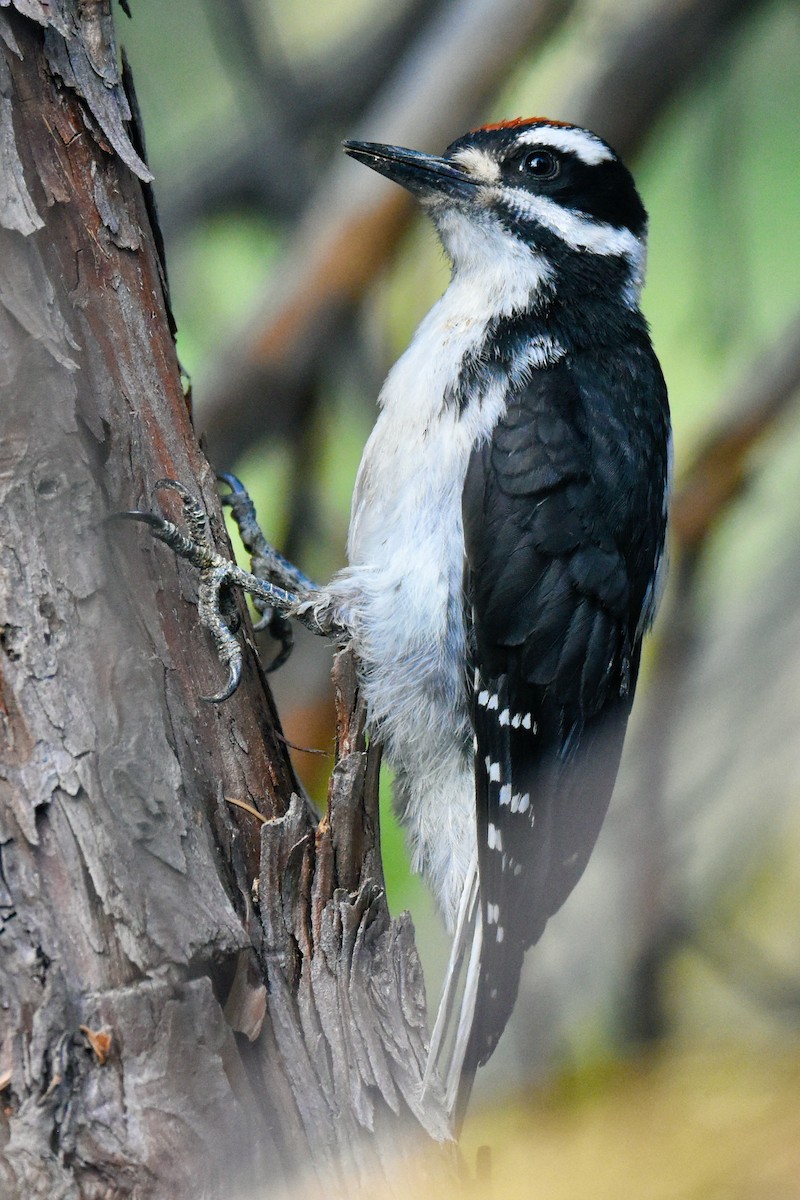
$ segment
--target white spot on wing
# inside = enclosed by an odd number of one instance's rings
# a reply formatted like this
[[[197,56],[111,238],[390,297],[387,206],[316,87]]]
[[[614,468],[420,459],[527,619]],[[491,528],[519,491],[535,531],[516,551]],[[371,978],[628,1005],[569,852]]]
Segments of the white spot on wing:
[[[499,799],[500,805],[508,806],[511,802],[512,789],[510,784],[505,784],[500,788]]]
[[[487,834],[487,844],[489,849],[502,852],[502,838],[500,829],[496,827],[493,823],[489,823]]]
[[[504,939],[504,929],[502,925],[498,925],[496,932],[496,940],[498,943],[502,943]]]
[[[497,710],[499,706],[499,698],[497,693],[494,693],[490,698],[487,706],[487,710]]]
[[[500,713],[498,718],[498,722],[500,726],[509,726],[510,714],[508,707]]]
[[[529,793],[520,794],[515,792],[511,799],[511,811],[514,813],[523,813],[527,811],[530,805],[530,798]]]
[[[489,766],[489,778],[490,782],[500,782],[500,766],[499,762],[492,762]]]

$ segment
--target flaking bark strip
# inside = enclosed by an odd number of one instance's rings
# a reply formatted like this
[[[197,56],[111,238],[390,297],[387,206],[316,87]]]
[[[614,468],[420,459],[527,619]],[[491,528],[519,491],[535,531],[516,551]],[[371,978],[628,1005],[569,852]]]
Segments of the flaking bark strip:
[[[267,964],[270,1024],[280,1056],[284,1075],[287,1079],[306,1134],[315,1147],[315,1165],[334,1165],[337,1143],[335,1120],[339,1115],[334,1105],[332,1092],[322,1088],[317,1066],[305,1042],[296,1003],[296,997],[277,962]]]
[[[360,699],[357,680],[357,673],[353,651],[348,647],[335,654],[332,676],[334,685],[337,716],[337,758],[342,759],[355,750],[364,750],[365,744],[366,710]]]
[[[281,884],[281,902],[285,927],[297,949],[297,965],[312,952],[311,931],[309,915],[309,887],[313,874],[313,857],[314,847],[312,834],[309,830],[290,850]],[[292,982],[296,984],[299,975],[295,975]]]
[[[101,147],[104,140],[92,126],[96,122],[109,144],[105,149],[116,151],[122,161],[144,182],[152,181],[153,175],[134,149],[125,126],[132,115],[119,79],[116,46],[111,21],[107,22],[100,36],[94,38],[91,50],[83,40],[92,22],[82,21],[81,12],[83,7],[78,0],[62,0],[62,4],[69,14],[70,22],[59,27],[49,14],[46,19],[45,52],[50,69],[61,78],[66,86],[75,90],[84,102],[87,124]]]
[[[331,899],[334,893],[336,880],[335,871],[335,857],[331,840],[329,819],[326,815],[320,822],[316,830],[315,845],[315,868],[311,892],[312,938],[315,944],[319,941],[323,913],[326,905]]]
[[[299,951],[297,942],[287,921],[287,913],[291,914],[292,907],[283,891],[290,860],[295,864],[295,872],[289,871],[288,879],[296,882],[304,875],[298,856],[307,853],[312,841],[312,832],[309,819],[303,803],[295,794],[285,816],[265,822],[261,830],[261,861],[259,877],[259,903],[260,921],[264,936],[264,954],[268,959],[279,958],[286,980],[296,979],[299,974]]]
[[[310,1058],[314,1064],[324,1095],[334,1095],[333,1080],[333,1066],[329,1044],[317,1004],[309,958],[304,966],[298,991],[298,1004],[303,1034]]]
[[[354,1119],[361,1130],[372,1131],[374,1104],[364,1094],[365,1081],[361,1078],[358,1056],[354,1040],[359,1034],[352,1028],[352,1017],[345,990],[341,986],[330,955],[316,954],[308,966],[314,998],[328,1045],[333,1086],[332,1097],[337,1112],[349,1114],[349,1120]],[[331,905],[326,912],[327,923],[331,923],[335,916]]]
[[[329,794],[329,805],[336,818],[331,827],[331,837],[334,851],[337,882],[349,891],[356,891],[361,878],[365,854],[366,832],[363,819],[363,803],[366,774],[366,753],[351,753],[337,763],[332,773]]]

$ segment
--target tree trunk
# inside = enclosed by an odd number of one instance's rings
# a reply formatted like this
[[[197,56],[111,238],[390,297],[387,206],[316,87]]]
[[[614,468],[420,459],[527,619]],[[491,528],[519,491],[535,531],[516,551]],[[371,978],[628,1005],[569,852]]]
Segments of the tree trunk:
[[[213,473],[197,446],[173,344],[166,286],[139,142],[118,75],[111,14],[103,1],[0,0],[0,733],[0,1089],[0,1193],[5,1198],[230,1196],[268,1181],[270,1194],[298,1168],[362,1176],[419,1136],[443,1139],[447,1130],[437,1094],[418,1100],[426,1040],[424,991],[409,918],[391,923],[381,886],[375,752],[366,752],[353,665],[346,653],[337,664],[340,757],[332,779],[330,815],[318,824],[298,791],[249,635],[242,687],[228,703],[213,708],[201,696],[219,689],[221,669],[197,622],[193,573],[142,531],[105,518],[130,507],[149,507],[152,484],[164,475],[178,478],[204,500],[215,536],[225,540]],[[449,1156],[433,1155],[429,1170],[449,1172]],[[228,802],[243,801],[264,814],[261,820]]]

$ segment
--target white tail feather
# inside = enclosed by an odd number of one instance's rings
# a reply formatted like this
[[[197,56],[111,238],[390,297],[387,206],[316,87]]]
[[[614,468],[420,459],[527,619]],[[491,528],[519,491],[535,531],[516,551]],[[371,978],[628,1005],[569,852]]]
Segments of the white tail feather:
[[[423,1079],[423,1093],[427,1088],[435,1071],[444,1084],[449,1112],[453,1118],[465,1054],[474,1016],[478,987],[482,930],[478,902],[478,881],[477,854],[473,854],[465,879],[457,916],[457,920],[440,1001],[431,1037],[428,1058]],[[471,944],[456,1028],[447,1062],[440,1062],[452,1022],[456,996],[467,949]]]
[[[432,1032],[423,1083],[424,1092],[435,1068],[450,1021],[454,997],[467,944],[469,930],[473,920],[478,887],[477,854],[473,853],[464,881],[452,944],[435,1023]]]
[[[466,1051],[474,1019],[480,973],[480,963],[482,939],[482,923],[478,912],[474,925],[472,945],[454,1042],[448,1070],[444,1081],[447,1108],[452,1121],[454,1117]]]

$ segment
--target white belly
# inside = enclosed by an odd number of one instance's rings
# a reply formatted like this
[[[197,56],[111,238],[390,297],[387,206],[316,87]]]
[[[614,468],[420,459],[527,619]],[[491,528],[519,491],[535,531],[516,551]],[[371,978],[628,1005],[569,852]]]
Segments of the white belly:
[[[450,464],[442,471],[444,451],[440,439],[420,439],[402,457],[386,453],[385,442],[393,437],[385,412],[376,426],[362,462],[361,479],[371,477],[377,460],[380,472],[357,496],[349,545],[350,616],[356,648],[361,663],[370,727],[383,744],[385,756],[395,774],[395,804],[408,836],[413,868],[423,873],[440,902],[449,925],[452,921],[475,843],[471,729],[464,678],[465,626],[462,595],[464,556],[460,495],[467,461]]]
[[[475,844],[474,791],[471,730],[465,680],[465,623],[463,605],[464,548],[461,509],[464,478],[473,447],[490,434],[506,397],[502,385],[463,414],[444,395],[455,383],[465,352],[483,335],[483,324],[457,310],[451,289],[423,322],[410,348],[391,371],[381,395],[382,411],[364,452],[356,485],[348,545],[349,567],[334,582],[334,590],[342,597],[362,667],[370,727],[383,743],[386,758],[395,772],[395,801],[407,830],[415,869],[422,870],[442,904],[448,924],[452,921]]]

